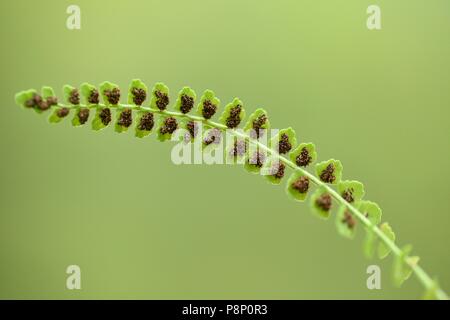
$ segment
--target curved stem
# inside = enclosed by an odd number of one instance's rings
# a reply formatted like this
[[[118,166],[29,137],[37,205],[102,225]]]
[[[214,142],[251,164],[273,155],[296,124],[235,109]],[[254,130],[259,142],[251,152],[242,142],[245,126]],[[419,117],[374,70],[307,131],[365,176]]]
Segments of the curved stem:
[[[230,130],[230,134],[247,140],[277,159],[293,170],[301,173],[306,176],[316,185],[322,187],[340,204],[346,206],[363,225],[374,232],[377,236],[386,246],[390,248],[391,252],[398,257],[402,255],[403,251],[389,238],[384,234],[378,226],[371,223],[362,212],[349,203],[337,192],[329,185],[323,182],[314,175],[302,168],[298,166],[290,160],[280,154],[275,150],[256,140],[250,138],[247,134],[234,130]],[[127,108],[143,111],[147,111],[159,114],[162,114],[179,118],[187,118],[194,121],[200,121],[212,127],[222,130],[229,129],[225,125],[206,119],[200,116],[192,115],[174,111],[161,110],[153,108],[141,106],[125,104],[118,104],[120,105],[110,107],[122,109]],[[403,256],[403,262],[411,268],[415,275],[425,288],[431,290],[437,285],[434,280],[417,264],[410,263],[407,256]],[[443,290],[438,287],[436,293],[437,298],[441,300],[448,300],[448,296]],[[57,107],[66,107],[70,108],[79,107],[108,107],[102,104],[96,105],[89,105],[65,106],[59,103]]]

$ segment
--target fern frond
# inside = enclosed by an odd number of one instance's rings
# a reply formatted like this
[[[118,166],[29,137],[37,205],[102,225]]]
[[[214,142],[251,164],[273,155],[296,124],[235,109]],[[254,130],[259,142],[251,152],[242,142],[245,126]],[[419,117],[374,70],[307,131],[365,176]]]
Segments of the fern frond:
[[[114,125],[116,133],[126,132],[135,123],[135,137],[143,138],[156,131],[157,138],[161,141],[171,140],[177,129],[184,129],[186,133],[181,137],[186,144],[200,138],[204,150],[210,149],[221,143],[224,135],[230,135],[232,139],[227,139],[226,153],[225,157],[233,163],[241,163],[248,171],[256,173],[264,171],[270,183],[279,184],[285,178],[287,169],[293,171],[287,179],[286,192],[293,200],[304,201],[310,193],[311,210],[321,218],[328,219],[334,210],[337,210],[336,221],[337,232],[348,238],[353,238],[357,225],[361,224],[366,234],[364,249],[366,256],[372,256],[378,240],[378,256],[382,259],[391,253],[395,256],[394,271],[395,283],[399,285],[413,272],[425,288],[426,296],[441,299],[448,299],[446,294],[438,285],[418,264],[419,258],[415,256],[410,256],[411,246],[401,249],[397,246],[395,233],[387,222],[381,224],[381,209],[376,203],[363,199],[364,187],[362,183],[352,180],[342,180],[343,166],[339,160],[332,159],[315,164],[315,175],[306,169],[318,159],[315,145],[311,143],[300,143],[297,147],[297,139],[293,128],[282,129],[266,145],[261,140],[268,137],[268,131],[271,127],[267,113],[264,109],[258,109],[249,116],[243,130],[238,128],[243,122],[246,114],[243,102],[237,98],[225,106],[218,122],[210,120],[220,109],[220,101],[211,90],[206,90],[196,103],[197,95],[191,88],[185,87],[180,91],[174,105],[174,111],[169,110],[169,88],[162,83],[156,83],[149,95],[147,87],[140,79],[134,79],[130,85],[126,104],[120,103],[121,91],[117,85],[107,81],[100,84],[99,89],[88,83],[83,83],[79,89],[68,84],[63,87],[64,103],[59,102],[52,88],[43,87],[40,95],[33,89],[17,93],[15,99],[17,104],[26,109],[32,109],[40,114],[51,109],[49,123],[59,123],[72,112],[74,126],[83,126],[92,118],[92,130],[102,130],[113,122],[112,111],[115,110],[116,116]],[[200,126],[207,130],[201,137],[197,132]]]

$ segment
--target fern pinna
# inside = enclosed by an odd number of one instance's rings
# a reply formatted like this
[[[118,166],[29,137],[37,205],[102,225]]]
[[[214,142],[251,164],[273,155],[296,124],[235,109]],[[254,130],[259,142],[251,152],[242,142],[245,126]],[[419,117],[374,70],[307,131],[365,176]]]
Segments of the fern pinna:
[[[250,115],[243,129],[238,129],[245,116],[245,112],[242,101],[236,98],[224,108],[218,122],[210,120],[219,110],[220,101],[211,90],[206,90],[197,102],[197,95],[190,87],[185,87],[179,92],[173,111],[169,111],[169,88],[162,83],[156,83],[148,98],[148,89],[142,81],[136,79],[131,82],[128,92],[127,104],[120,103],[121,91],[118,86],[110,82],[103,82],[98,89],[93,85],[84,82],[79,89],[68,85],[63,86],[65,104],[59,102],[53,89],[49,87],[43,87],[40,94],[33,89],[17,93],[15,97],[17,104],[27,109],[32,109],[39,113],[50,111],[49,122],[57,124],[73,112],[72,125],[81,127],[92,117],[92,129],[101,130],[113,122],[113,109],[115,113],[114,125],[117,132],[126,132],[135,123],[135,136],[142,138],[155,131],[159,140],[163,141],[171,139],[178,129],[184,129],[184,142],[200,141],[204,148],[216,144],[225,132],[232,137],[227,149],[226,156],[242,163],[248,171],[257,173],[264,169],[268,171],[267,178],[271,183],[278,184],[283,179],[288,168],[294,172],[287,179],[286,192],[295,201],[304,201],[310,193],[311,210],[321,218],[328,219],[333,209],[336,209],[336,226],[339,233],[348,238],[353,238],[358,224],[363,228],[366,234],[364,246],[364,254],[371,258],[375,253],[382,259],[392,253],[395,257],[393,271],[395,284],[399,285],[414,273],[425,288],[425,298],[447,299],[447,295],[439,287],[436,280],[432,279],[418,264],[419,257],[410,255],[411,246],[399,247],[396,243],[395,233],[387,222],[381,223],[381,209],[376,203],[363,199],[364,187],[362,183],[352,180],[342,180],[343,166],[339,160],[332,159],[315,164],[314,174],[306,169],[317,160],[316,146],[312,143],[298,143],[293,128],[281,129],[267,144],[261,143],[261,137],[271,128],[267,113],[264,109],[258,109]],[[202,137],[197,137],[200,125],[208,129]],[[145,100],[149,100],[148,106],[144,106]]]

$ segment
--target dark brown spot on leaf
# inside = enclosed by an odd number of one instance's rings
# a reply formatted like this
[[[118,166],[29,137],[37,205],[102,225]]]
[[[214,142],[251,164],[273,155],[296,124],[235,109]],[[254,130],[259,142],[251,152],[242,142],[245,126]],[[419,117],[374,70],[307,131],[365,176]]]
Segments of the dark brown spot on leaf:
[[[197,136],[198,130],[198,125],[197,123],[193,121],[189,121],[186,125],[188,132],[187,136],[185,138],[186,141],[190,141],[190,140],[195,138]]]
[[[355,225],[356,225],[356,221],[351,213],[347,210],[345,210],[343,220],[342,218],[342,222],[346,224],[349,229],[354,229]]]
[[[82,125],[86,123],[89,117],[89,109],[87,108],[80,108],[77,115],[79,120],[80,124],[83,124]]]
[[[63,118],[65,117],[69,114],[70,110],[69,108],[64,107],[60,109],[59,108],[56,112],[56,114],[59,118]]]
[[[221,140],[221,132],[219,129],[216,128],[210,129],[207,134],[207,135],[203,141],[205,145],[209,145],[213,143],[215,144],[219,144]]]
[[[50,107],[50,106],[46,100],[43,100],[41,96],[37,94],[34,94],[33,97],[25,102],[25,106],[29,108],[36,108],[43,111],[49,109]]]
[[[254,130],[250,131],[250,137],[254,139],[257,139],[263,134],[264,130],[265,129],[261,129],[265,124],[267,120],[267,116],[264,114],[262,114],[254,120],[253,121],[252,125],[253,129]]]
[[[230,151],[230,155],[233,157],[240,157],[244,155],[246,151],[246,145],[245,141],[241,140],[235,140],[233,146],[233,147]]]
[[[238,105],[231,108],[230,111],[228,118],[226,120],[226,126],[229,128],[236,128],[240,123],[241,122],[240,113],[242,109],[243,108],[239,105]]]
[[[180,100],[180,111],[185,114],[189,112],[190,112],[194,105],[194,101],[193,97],[189,96],[190,95],[182,94]]]
[[[132,124],[132,110],[130,109],[125,109],[125,110],[121,112],[118,120],[117,123],[120,126],[127,128]]]
[[[315,202],[318,207],[324,211],[328,211],[327,212],[331,209],[332,202],[332,199],[330,195],[326,193],[318,197]]]
[[[165,110],[169,103],[169,98],[167,94],[163,92],[159,91],[155,91],[154,96],[155,94],[156,100],[156,104],[157,108],[161,110]]]
[[[306,176],[301,176],[291,184],[291,187],[301,193],[305,193],[308,191],[309,187],[309,178]]]
[[[147,94],[145,90],[141,88],[137,88],[135,87],[133,88],[132,88],[131,92],[133,96],[133,101],[135,105],[139,105],[140,106],[145,101]]]
[[[289,138],[287,134],[283,133],[280,138],[278,146],[278,150],[280,154],[284,154],[290,151],[292,147],[291,143],[289,142]]]
[[[177,129],[178,125],[178,124],[175,118],[171,117],[169,117],[164,120],[164,124],[163,125],[160,129],[160,133],[163,134],[167,134],[165,133],[171,134]]]
[[[108,102],[113,105],[117,105],[119,103],[121,94],[120,91],[120,89],[116,87],[115,87],[111,90],[105,90],[104,93],[107,98]]]
[[[249,164],[253,165],[259,168],[260,168],[263,166],[266,159],[266,157],[264,153],[260,151],[255,151],[252,156],[249,160]]]
[[[109,108],[104,108],[100,111],[99,116],[99,117],[103,125],[106,126],[111,122],[111,112]]]
[[[354,189],[352,188],[350,188],[346,190],[342,193],[342,196],[346,201],[350,203],[354,202],[354,198],[353,195]]]
[[[285,165],[281,162],[277,162],[279,163],[273,163],[270,169],[270,171],[271,175],[277,179],[282,179],[284,176],[285,169]]]
[[[153,113],[147,112],[145,114],[144,113],[140,119],[140,121],[138,127],[139,130],[146,131],[151,131],[154,126],[154,117]]]
[[[78,89],[73,89],[70,93],[68,99],[70,103],[74,105],[78,105],[80,102],[80,98]]]
[[[312,158],[309,153],[307,148],[305,147],[304,147],[296,158],[296,164],[301,167],[305,167],[309,165],[311,163],[312,159]]]
[[[92,89],[89,95],[88,99],[88,103],[91,104],[99,104],[99,93],[97,89]]]
[[[333,163],[330,163],[322,172],[320,175],[320,179],[324,182],[328,183],[332,183],[335,181],[335,177],[334,174],[335,168]]]
[[[47,99],[46,100],[49,107],[52,106],[56,106],[58,104],[58,100],[57,97],[47,97]]]
[[[202,114],[205,119],[210,119],[215,113],[218,107],[209,100],[205,100],[203,103],[203,107]]]

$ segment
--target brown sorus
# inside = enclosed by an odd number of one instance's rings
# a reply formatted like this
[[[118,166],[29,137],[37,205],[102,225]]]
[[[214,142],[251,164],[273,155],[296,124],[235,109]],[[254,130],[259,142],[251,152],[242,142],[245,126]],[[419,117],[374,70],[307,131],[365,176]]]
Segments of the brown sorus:
[[[189,112],[190,112],[194,105],[194,101],[193,97],[189,96],[190,95],[182,94],[180,100],[180,111],[185,114]]]
[[[253,129],[250,133],[251,138],[255,138],[258,139],[261,135],[263,131],[261,128],[266,123],[267,117],[265,114],[262,114],[254,120],[253,121],[252,125]]]
[[[44,101],[40,95],[36,94],[34,94],[32,98],[27,101],[26,100],[25,106],[31,108],[33,107],[41,110],[45,110],[49,108],[49,107],[46,101]]]
[[[132,110],[130,109],[124,109],[120,114],[117,124],[123,127],[128,128],[132,123]]]
[[[249,164],[253,165],[260,168],[262,167],[265,161],[265,157],[266,158],[264,153],[259,151],[256,151],[252,156],[249,161]]]
[[[50,108],[50,106],[47,102],[46,100],[41,100],[38,105],[37,105],[40,110],[44,111]]]
[[[278,162],[273,164],[270,170],[271,175],[277,179],[280,179],[284,177],[285,167],[285,166],[282,162]]]
[[[322,172],[320,175],[320,179],[324,182],[329,183],[333,183],[335,180],[334,171],[335,169],[334,164],[330,163]]]
[[[215,128],[214,128],[210,130],[209,130],[206,137],[203,141],[205,145],[209,145],[213,143],[215,144],[219,144],[221,140],[221,132],[219,129]]]
[[[284,154],[290,151],[292,147],[291,143],[289,142],[289,138],[287,134],[283,133],[280,138],[278,145],[278,150],[280,154]]]
[[[111,90],[105,90],[104,93],[109,103],[113,105],[117,105],[119,103],[121,94],[120,89],[116,87],[115,87]]]
[[[80,108],[78,112],[78,117],[80,124],[85,124],[87,121],[89,117],[89,109],[87,108]]]
[[[187,121],[186,127],[189,133],[189,137],[187,137],[187,141],[188,140],[195,138],[197,134],[198,130],[198,125],[193,121],[189,121],[188,123]]]
[[[36,104],[34,98],[30,98],[32,99],[28,99],[25,103],[25,107],[30,108],[36,107],[35,106]]]
[[[138,127],[139,130],[146,131],[151,131],[154,126],[154,118],[153,113],[147,112],[141,116],[140,121]]]
[[[349,229],[353,229],[355,227],[356,221],[352,215],[348,210],[345,210],[343,220],[342,218],[342,222],[346,224],[347,225]]]
[[[175,118],[171,117],[169,117],[164,120],[164,123],[160,130],[161,135],[162,134],[166,134],[167,133],[171,134],[177,129],[178,125],[178,124]]]
[[[133,96],[133,101],[135,105],[139,105],[140,106],[145,101],[147,94],[145,90],[141,88],[137,88],[135,87],[133,88],[132,88],[131,92]]]
[[[239,125],[241,121],[240,117],[240,113],[242,109],[242,108],[240,105],[236,105],[230,109],[230,112],[228,117],[226,120],[226,124],[228,128],[235,128]]]
[[[306,176],[301,176],[291,184],[291,187],[301,193],[305,193],[308,191],[309,187],[309,178]]]
[[[104,108],[100,111],[99,116],[99,117],[103,125],[106,126],[111,122],[111,112],[109,108]]]
[[[307,148],[305,147],[304,146],[301,150],[300,154],[296,157],[296,164],[301,167],[305,167],[309,165],[311,163],[312,159]]]
[[[46,101],[47,101],[48,106],[54,106],[58,104],[58,100],[57,97],[47,97]]]
[[[92,89],[89,95],[88,99],[88,103],[93,104],[99,104],[99,93],[97,89]],[[106,96],[106,91],[105,94]]]
[[[215,113],[218,107],[209,100],[205,100],[203,103],[203,105],[202,114],[205,119],[210,119]]]
[[[355,201],[354,200],[353,194],[354,190],[353,188],[350,188],[345,190],[344,191],[342,194],[342,196],[347,202],[351,203]]]
[[[58,110],[57,110],[56,114],[59,118],[63,118],[67,116],[69,114],[70,110],[69,108],[64,107],[62,108]]]
[[[230,151],[230,155],[234,157],[240,156],[238,157],[240,157],[244,155],[246,151],[246,145],[245,141],[241,140],[235,140],[233,146],[233,147]]]
[[[169,98],[167,94],[163,92],[159,91],[155,91],[154,94],[156,98],[156,107],[157,105],[158,109],[163,110],[168,106],[169,102]]]
[[[332,203],[332,199],[330,195],[328,193],[324,193],[326,194],[323,194],[316,199],[315,204],[321,209],[328,212],[331,208]]]
[[[80,102],[80,98],[78,89],[75,88],[70,92],[69,97],[68,99],[70,103],[74,105],[78,105]]]

